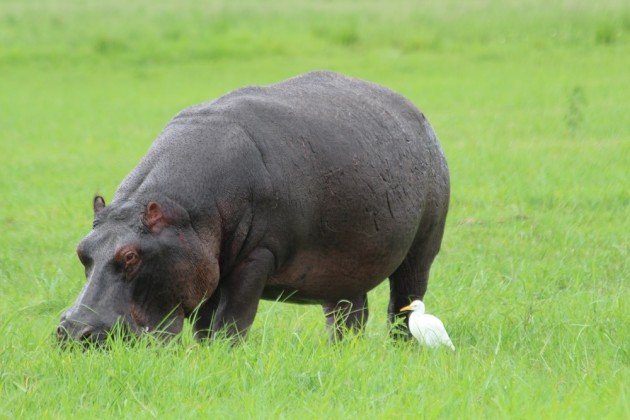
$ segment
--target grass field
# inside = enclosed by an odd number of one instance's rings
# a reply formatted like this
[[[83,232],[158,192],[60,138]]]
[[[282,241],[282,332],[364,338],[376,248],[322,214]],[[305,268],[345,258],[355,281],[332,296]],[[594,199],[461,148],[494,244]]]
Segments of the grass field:
[[[630,122],[630,6],[624,1],[435,1],[276,1],[266,6],[252,0],[203,3],[188,0],[169,6],[148,1],[0,0],[0,418],[98,417],[198,417],[212,414],[227,417],[428,417],[629,418],[629,344]],[[388,340],[386,321],[387,283],[370,293],[371,317],[365,335],[332,347],[327,343],[321,307],[264,302],[246,343],[233,349],[221,341],[206,346],[195,343],[188,328],[179,341],[163,346],[115,341],[109,351],[60,351],[52,337],[61,311],[73,302],[85,279],[73,248],[91,226],[91,198],[96,191],[110,198],[119,182],[130,171],[168,120],[183,107],[211,99],[241,85],[271,83],[312,69],[329,69],[381,83],[407,96],[424,111],[440,136],[452,173],[452,203],[442,250],[436,261],[425,302],[428,310],[442,317],[458,350],[455,354],[421,350],[412,343],[397,346]]]

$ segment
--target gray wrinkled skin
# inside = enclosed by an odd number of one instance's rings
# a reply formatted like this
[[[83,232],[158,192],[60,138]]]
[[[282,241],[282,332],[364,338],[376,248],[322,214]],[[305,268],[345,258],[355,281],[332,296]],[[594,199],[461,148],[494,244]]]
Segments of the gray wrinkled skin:
[[[86,268],[87,283],[73,307],[64,315],[58,332],[61,338],[101,339],[117,320],[134,334],[159,328],[178,333],[185,317],[195,314],[195,327],[201,336],[224,329],[229,335],[243,334],[252,324],[260,298],[322,305],[333,337],[340,337],[343,328],[360,329],[367,318],[367,293],[389,276],[391,296],[388,310],[390,321],[399,316],[398,309],[425,294],[431,264],[440,247],[449,200],[449,178],[446,162],[433,129],[422,114],[405,98],[381,86],[329,72],[313,72],[265,87],[246,87],[232,92],[212,102],[185,109],[170,122],[135,169],[123,181],[109,206],[95,198],[95,226],[77,249]]]

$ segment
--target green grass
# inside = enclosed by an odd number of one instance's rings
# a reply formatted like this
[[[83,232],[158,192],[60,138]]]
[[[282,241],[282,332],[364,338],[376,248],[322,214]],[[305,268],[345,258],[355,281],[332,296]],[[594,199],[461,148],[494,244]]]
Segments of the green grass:
[[[628,263],[630,135],[630,7],[622,1],[534,1],[418,2],[410,0],[354,2],[349,0],[316,2],[280,0],[266,6],[253,1],[230,1],[202,4],[189,0],[169,6],[147,1],[1,1],[0,9],[0,417],[194,417],[212,414],[228,417],[347,417],[354,415],[389,417],[629,417],[629,267]],[[132,346],[115,340],[110,351],[60,351],[51,336],[61,312],[74,300],[84,280],[73,248],[91,226],[91,196],[98,191],[110,198],[121,179],[130,171],[168,120],[183,107],[211,99],[241,85],[273,82],[311,69],[332,69],[384,84],[406,95],[426,113],[440,137],[452,172],[452,202],[443,248],[433,268],[426,307],[443,319],[458,349],[457,353],[422,351],[412,343],[397,346],[388,341],[386,325],[387,283],[370,293],[371,318],[365,335],[333,347],[327,343],[321,308],[263,302],[247,342],[233,350],[223,342],[199,345],[187,329],[179,342],[157,347],[145,340]]]

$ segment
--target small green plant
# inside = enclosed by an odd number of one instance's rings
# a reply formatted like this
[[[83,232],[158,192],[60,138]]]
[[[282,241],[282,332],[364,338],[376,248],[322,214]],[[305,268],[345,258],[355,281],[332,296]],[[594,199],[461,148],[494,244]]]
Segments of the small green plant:
[[[337,43],[343,46],[350,46],[356,44],[359,40],[359,35],[355,25],[348,25],[341,28],[334,34],[334,38]]]
[[[580,86],[575,86],[570,92],[568,96],[568,104],[565,116],[565,122],[569,131],[576,132],[583,124],[585,117],[585,110],[587,103],[584,89]]]
[[[94,43],[94,51],[98,54],[103,55],[107,55],[123,51],[127,49],[127,45],[123,41],[116,39],[108,37],[98,37]]]
[[[355,22],[349,21],[351,22],[346,22],[335,25],[328,23],[322,24],[318,23],[313,29],[313,34],[318,37],[340,46],[347,47],[357,44],[360,39],[359,33]]]
[[[595,36],[595,40],[596,44],[603,45],[609,45],[614,43],[616,39],[615,27],[608,25],[605,26],[600,26],[596,31]]]

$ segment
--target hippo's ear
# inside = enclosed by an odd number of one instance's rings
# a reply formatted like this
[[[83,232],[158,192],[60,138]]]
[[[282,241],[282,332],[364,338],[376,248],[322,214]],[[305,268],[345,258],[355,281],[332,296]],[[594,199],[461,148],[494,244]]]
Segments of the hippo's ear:
[[[143,218],[144,225],[152,232],[157,233],[161,231],[164,227],[171,226],[184,226],[190,223],[189,215],[183,207],[169,198],[163,197],[159,199],[159,203],[155,201],[149,201],[146,206]]]
[[[150,201],[147,205],[145,211],[144,218],[143,222],[148,229],[154,232],[158,232],[162,230],[165,226],[169,224],[165,215],[160,205],[154,201]]]
[[[102,196],[96,195],[93,200],[93,207],[94,215],[95,215],[105,208],[106,205],[104,200]]]

